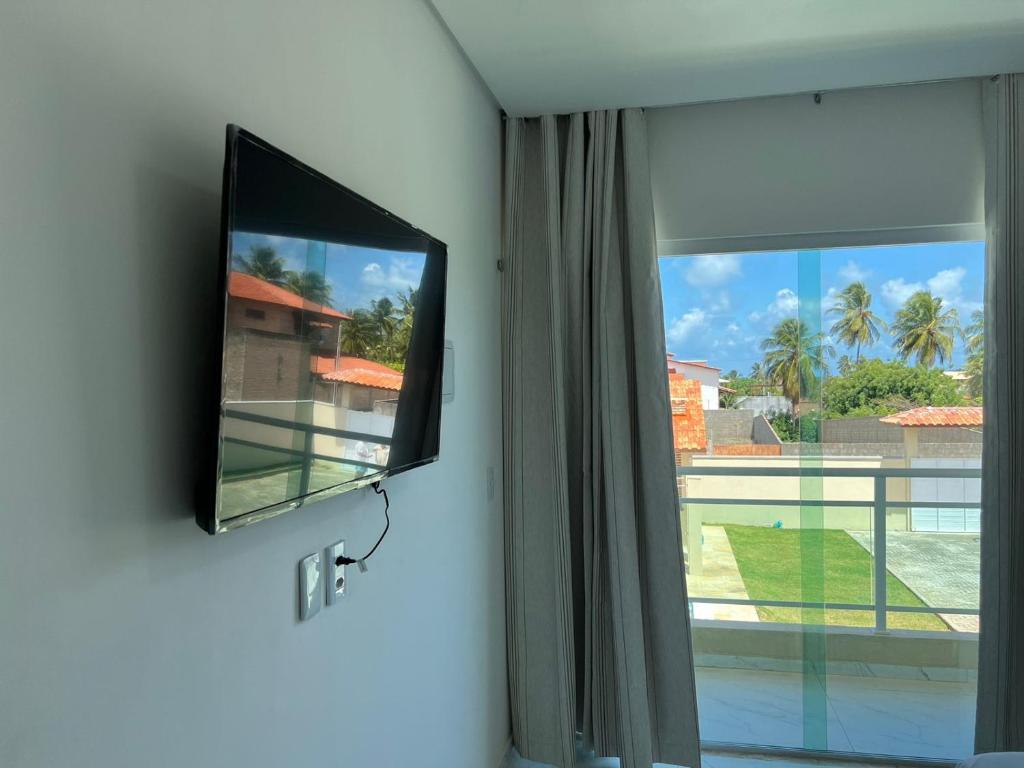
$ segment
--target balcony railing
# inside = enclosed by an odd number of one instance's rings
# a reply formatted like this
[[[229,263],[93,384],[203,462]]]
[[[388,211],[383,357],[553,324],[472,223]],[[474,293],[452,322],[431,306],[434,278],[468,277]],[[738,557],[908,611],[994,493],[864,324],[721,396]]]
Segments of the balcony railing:
[[[835,467],[812,466],[827,457],[794,457],[795,460],[808,462],[811,466],[770,467],[750,466],[677,466],[677,474],[682,477],[708,477],[712,476],[786,478],[855,478],[873,480],[873,498],[860,500],[817,498],[762,498],[680,497],[680,505],[724,505],[835,508],[870,508],[872,512],[873,542],[873,603],[861,604],[731,598],[707,596],[690,597],[690,603],[803,609],[874,610],[874,632],[887,632],[887,613],[915,613],[978,616],[978,608],[890,605],[887,592],[887,510],[891,508],[908,509],[980,509],[980,503],[968,501],[917,501],[888,499],[886,481],[890,479],[903,478],[977,479],[981,477],[981,468],[927,468]]]

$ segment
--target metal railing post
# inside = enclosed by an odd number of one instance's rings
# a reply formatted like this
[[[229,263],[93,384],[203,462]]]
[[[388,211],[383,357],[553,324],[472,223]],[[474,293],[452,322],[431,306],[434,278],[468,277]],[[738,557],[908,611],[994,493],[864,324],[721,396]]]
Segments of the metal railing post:
[[[874,541],[874,592],[875,614],[875,630],[884,633],[887,629],[887,589],[886,536],[887,532],[886,513],[886,477],[880,474],[874,477],[874,505],[873,509]]]

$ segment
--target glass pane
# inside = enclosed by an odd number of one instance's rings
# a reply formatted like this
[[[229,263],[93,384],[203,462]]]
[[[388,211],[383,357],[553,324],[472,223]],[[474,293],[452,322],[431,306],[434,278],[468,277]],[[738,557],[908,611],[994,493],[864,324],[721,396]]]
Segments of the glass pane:
[[[690,595],[702,736],[710,741],[952,760],[971,754],[976,686],[980,536],[982,242],[950,244],[670,258],[661,260],[684,551]]]

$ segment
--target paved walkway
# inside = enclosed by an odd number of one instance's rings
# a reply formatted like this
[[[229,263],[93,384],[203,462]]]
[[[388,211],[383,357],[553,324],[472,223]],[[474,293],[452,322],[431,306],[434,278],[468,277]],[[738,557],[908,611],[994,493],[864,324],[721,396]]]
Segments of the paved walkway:
[[[978,534],[933,533],[901,531],[889,531],[887,535],[887,569],[929,606],[956,608],[979,608],[980,539]],[[978,633],[979,621],[976,615],[940,614],[941,618],[956,631]],[[872,532],[860,531],[847,531],[867,551],[872,552]]]
[[[725,530],[722,526],[702,525],[702,550],[703,574],[699,576],[687,575],[688,594],[692,597],[749,599],[741,575]],[[693,603],[694,618],[733,621],[756,622],[760,619],[754,606],[702,603]]]

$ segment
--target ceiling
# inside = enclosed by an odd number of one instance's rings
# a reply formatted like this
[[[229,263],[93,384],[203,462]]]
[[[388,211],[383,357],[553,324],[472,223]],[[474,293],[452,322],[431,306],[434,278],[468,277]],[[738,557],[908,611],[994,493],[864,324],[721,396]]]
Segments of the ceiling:
[[[979,75],[1024,70],[1024,0],[430,0],[504,109],[515,116],[600,108],[665,105]]]

